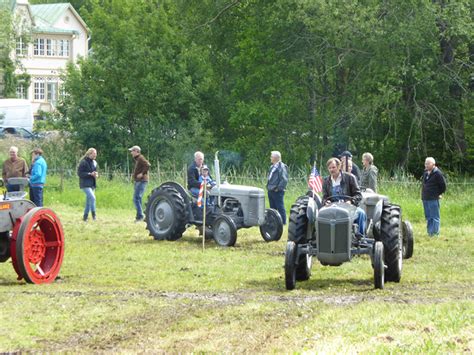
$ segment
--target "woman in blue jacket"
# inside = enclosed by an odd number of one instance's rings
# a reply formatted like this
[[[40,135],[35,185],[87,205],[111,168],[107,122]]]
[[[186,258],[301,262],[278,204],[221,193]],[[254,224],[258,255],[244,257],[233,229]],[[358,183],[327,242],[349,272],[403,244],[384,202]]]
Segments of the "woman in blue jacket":
[[[81,190],[85,193],[86,197],[86,203],[83,218],[84,222],[88,220],[89,211],[90,212],[94,221],[96,218],[96,199],[95,194],[96,184],[96,180],[98,176],[96,159],[97,155],[97,151],[93,148],[89,148],[84,156],[80,162],[78,166],[77,173],[79,177],[79,182]]]

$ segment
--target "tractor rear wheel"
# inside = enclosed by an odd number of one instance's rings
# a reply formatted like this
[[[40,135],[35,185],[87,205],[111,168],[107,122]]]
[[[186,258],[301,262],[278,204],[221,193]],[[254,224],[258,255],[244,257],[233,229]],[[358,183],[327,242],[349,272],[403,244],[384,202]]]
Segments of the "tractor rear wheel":
[[[264,223],[260,227],[260,232],[262,237],[266,242],[277,241],[281,238],[283,231],[283,222],[281,217],[279,213],[274,209],[265,209],[265,219]]]
[[[237,237],[237,228],[232,218],[226,215],[219,215],[215,220],[213,224],[213,237],[218,245],[227,247],[235,245]]]
[[[413,254],[414,242],[413,230],[410,222],[408,221],[403,221],[402,223],[403,245],[403,259],[407,259],[411,258]]]
[[[54,212],[47,208],[37,207],[32,209],[25,215],[18,220],[13,229],[11,244],[11,250],[13,265],[20,279],[24,278],[26,282],[37,284],[53,282],[59,273],[64,255],[64,234],[62,226],[58,218]]]
[[[174,241],[180,239],[186,228],[186,216],[185,203],[183,198],[177,189],[171,186],[162,186],[153,190],[149,196],[146,204],[145,217],[146,227],[155,240],[165,240]]]
[[[393,206],[388,204],[383,206],[381,221],[381,238],[384,248],[384,258],[387,268],[385,271],[385,280],[388,281],[399,282],[401,278],[402,268],[402,237],[400,229],[400,211],[398,206]]]
[[[299,261],[297,266],[296,267],[296,280],[299,281],[304,281],[309,280],[311,276],[312,260],[312,255],[306,254],[302,255],[300,255]]]
[[[296,285],[296,266],[297,246],[294,241],[288,241],[287,244],[285,254],[285,266],[284,264],[285,272],[285,285],[287,290],[293,290]]]
[[[308,230],[308,219],[306,214],[308,203],[308,196],[303,196],[298,198],[296,202],[292,206],[290,212],[289,224],[288,229],[288,240],[293,241],[297,244],[302,244],[308,242],[307,234]]]
[[[384,275],[385,271],[384,260],[384,247],[382,242],[376,241],[374,247],[373,263],[374,267],[374,285],[376,289],[384,289]]]

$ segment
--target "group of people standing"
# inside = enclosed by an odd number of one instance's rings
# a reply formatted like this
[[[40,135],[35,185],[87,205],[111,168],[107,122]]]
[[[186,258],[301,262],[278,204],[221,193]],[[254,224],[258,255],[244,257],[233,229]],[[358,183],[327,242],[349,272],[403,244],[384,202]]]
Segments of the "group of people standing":
[[[9,158],[4,161],[2,169],[2,177],[8,192],[20,191],[20,185],[11,183],[9,183],[9,179],[14,178],[29,178],[29,198],[36,206],[41,207],[43,206],[43,189],[46,182],[47,168],[48,170],[47,164],[43,156],[43,152],[41,148],[36,148],[31,151],[31,166],[29,169],[27,161],[18,155],[19,149],[15,146],[11,146],[9,150]]]
[[[326,164],[329,174],[322,183],[323,199],[329,199],[333,196],[347,196],[351,198],[351,203],[358,205],[361,199],[361,189],[377,192],[377,182],[378,170],[374,163],[373,155],[367,152],[362,155],[362,170],[352,161],[353,155],[348,151],[344,151],[339,158],[330,158]],[[37,206],[43,206],[43,193],[48,167],[41,148],[36,148],[31,151],[31,167],[29,168],[26,160],[18,156],[18,147],[12,146],[9,150],[9,158],[3,162],[2,176],[8,192],[20,191],[20,186],[9,183],[9,179],[19,177],[29,177],[30,200]],[[439,236],[440,224],[440,200],[446,189],[446,181],[444,175],[437,166],[434,158],[428,157],[425,161],[425,169],[421,179],[422,183],[422,190],[421,197],[423,204],[425,218],[427,222],[427,232],[429,236]],[[284,196],[288,181],[288,167],[282,160],[281,153],[273,150],[270,155],[271,165],[268,172],[266,185],[270,207],[279,212],[285,225],[287,220],[284,202]],[[86,197],[83,220],[87,221],[90,215],[93,220],[97,219],[96,212],[96,199],[95,195],[96,181],[99,176],[96,161],[98,151],[94,148],[89,148],[78,165],[77,172],[79,179],[79,184]],[[142,201],[149,179],[148,175],[150,163],[141,153],[141,148],[136,145],[128,149],[135,162],[133,174],[134,187],[133,200],[136,211],[135,222],[144,220]],[[209,169],[204,163],[204,153],[197,151],[194,155],[194,160],[188,169],[188,188],[194,197],[198,196],[202,181],[206,179],[209,189],[216,184],[209,175]],[[356,221],[362,233],[365,227],[365,212],[358,207]]]
[[[350,198],[350,202],[357,206],[362,198],[361,190],[377,192],[378,187],[377,182],[378,170],[374,163],[373,155],[367,152],[362,155],[362,171],[352,160],[352,154],[348,151],[344,151],[339,158],[330,158],[326,164],[329,174],[322,183],[323,200],[331,200],[332,197],[337,196]],[[421,195],[427,227],[427,232],[430,237],[439,236],[440,224],[440,200],[446,189],[446,180],[440,169],[436,167],[434,158],[428,157],[425,161],[425,170],[422,176],[422,191]],[[270,157],[272,164],[268,172],[267,185],[268,196],[270,207],[278,210],[285,225],[286,223],[286,213],[284,205],[284,195],[288,181],[288,168],[281,160],[281,153],[273,150]],[[364,234],[366,222],[366,216],[364,211],[358,207],[355,222],[359,227],[359,233]]]
[[[97,150],[94,148],[89,148],[84,156],[81,160],[78,166],[77,173],[79,177],[79,183],[81,190],[85,193],[86,201],[83,217],[83,221],[88,221],[90,213],[92,220],[96,220],[96,199],[95,195],[96,181],[99,176],[97,169]],[[144,220],[144,215],[142,205],[142,199],[146,189],[149,179],[148,172],[151,165],[147,159],[141,153],[141,148],[136,145],[128,149],[135,162],[133,174],[134,188],[133,201],[136,211],[135,222],[139,222]]]

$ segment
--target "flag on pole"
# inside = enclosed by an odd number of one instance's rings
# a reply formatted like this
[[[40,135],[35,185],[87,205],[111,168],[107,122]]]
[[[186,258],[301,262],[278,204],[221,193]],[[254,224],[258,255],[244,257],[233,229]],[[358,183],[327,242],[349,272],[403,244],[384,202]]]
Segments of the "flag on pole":
[[[309,177],[308,183],[308,187],[314,192],[312,193],[320,193],[322,190],[322,179],[315,165],[314,166]]]
[[[201,183],[199,192],[198,196],[197,205],[198,207],[202,207],[202,202],[204,193],[204,189],[205,189],[207,184],[206,181],[207,180],[205,177]]]

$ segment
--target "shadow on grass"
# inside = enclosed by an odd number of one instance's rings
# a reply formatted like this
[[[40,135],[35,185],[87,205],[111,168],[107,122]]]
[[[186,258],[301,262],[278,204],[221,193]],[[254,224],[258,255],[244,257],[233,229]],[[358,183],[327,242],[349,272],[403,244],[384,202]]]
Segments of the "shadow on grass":
[[[14,279],[10,279],[0,278],[0,287],[5,286],[24,286],[27,284],[23,281],[19,281],[13,278]]]
[[[340,293],[341,289],[345,292],[366,292],[374,289],[373,280],[360,278],[361,279],[351,278],[344,279],[322,278],[314,277],[306,281],[297,281],[295,289],[312,291],[329,290],[333,290],[336,292]],[[266,291],[279,291],[286,290],[285,285],[284,274],[282,277],[263,280],[249,280],[247,283],[250,287],[260,289]]]
[[[197,236],[197,232],[196,235],[192,235],[188,234],[184,235],[179,239],[174,241],[160,240],[154,240],[152,236],[148,236],[147,238],[134,239],[130,239],[128,243],[137,244],[153,244],[162,242],[179,243],[183,245],[195,245],[202,246],[202,236]],[[246,240],[240,244],[238,238],[235,246],[229,247],[221,247],[215,242],[213,238],[206,238],[206,246],[212,247],[229,248],[233,248],[237,250],[248,248],[257,247],[268,245],[269,244],[262,239],[261,241],[257,240]],[[278,255],[284,255],[284,252],[278,252]]]

